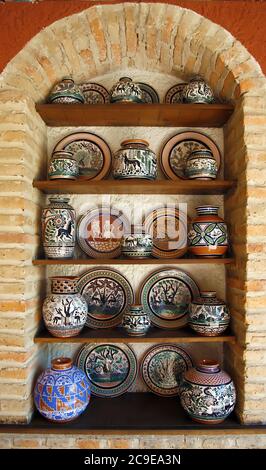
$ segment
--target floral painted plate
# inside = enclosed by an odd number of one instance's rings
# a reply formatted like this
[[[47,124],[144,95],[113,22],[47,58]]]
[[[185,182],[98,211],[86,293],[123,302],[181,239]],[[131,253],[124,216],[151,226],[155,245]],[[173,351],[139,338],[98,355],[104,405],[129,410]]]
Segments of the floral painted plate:
[[[164,102],[168,104],[183,103],[183,94],[184,86],[188,83],[178,83],[169,89],[166,94],[164,100]]]
[[[106,344],[88,344],[81,348],[76,361],[77,367],[84,371],[90,382],[92,394],[101,397],[114,397],[125,393],[133,383],[136,377],[137,371],[137,360],[135,355],[131,348],[125,344],[118,344],[108,343]]]
[[[88,104],[103,104],[108,103],[110,102],[110,98],[109,93],[106,88],[101,85],[96,83],[92,83],[88,82],[89,83],[82,83],[79,87],[81,90],[85,98],[85,103]]]
[[[152,86],[145,83],[139,82],[138,85],[142,91],[142,99],[144,103],[159,103],[159,98],[158,94],[154,88]]]
[[[168,397],[179,395],[182,378],[184,372],[193,366],[191,358],[186,351],[175,345],[171,344],[155,345],[147,351],[142,360],[141,367],[141,371],[142,377],[148,388],[154,393],[161,396],[170,396]]]
[[[77,284],[79,292],[86,300],[88,307],[88,312],[86,326],[94,329],[103,328],[108,328],[116,326],[120,324],[122,319],[123,314],[134,302],[134,297],[133,290],[130,284],[124,276],[115,270],[106,268],[100,269],[96,268],[87,272],[80,277]]]
[[[72,152],[79,165],[79,178],[90,180],[92,179],[96,180],[100,180],[106,177],[110,170],[112,157],[110,148],[104,140],[95,134],[84,132],[79,132],[68,135],[58,142],[53,151],[64,150]]]
[[[122,213],[122,212],[114,208],[106,207],[102,206],[102,207],[89,210],[87,213],[82,216],[78,223],[77,230],[77,240],[82,250],[89,256],[95,258],[109,258],[107,259],[118,257],[121,253],[121,239],[124,233],[128,232],[130,227],[129,221]]]
[[[213,141],[213,140],[206,135],[195,131],[189,131],[177,134],[168,140],[161,151],[160,161],[162,169],[166,176],[172,180],[187,179],[185,175],[185,168],[187,160],[192,151],[206,148],[211,151],[217,163],[218,171],[221,163],[221,156],[219,148]]]
[[[199,296],[199,288],[193,279],[186,273],[177,269],[161,269],[150,274],[144,281],[141,286],[139,295],[140,301],[144,308],[145,312],[149,313],[151,321],[153,325],[161,328],[174,329],[180,328],[186,325],[188,321],[188,310],[190,302]]]

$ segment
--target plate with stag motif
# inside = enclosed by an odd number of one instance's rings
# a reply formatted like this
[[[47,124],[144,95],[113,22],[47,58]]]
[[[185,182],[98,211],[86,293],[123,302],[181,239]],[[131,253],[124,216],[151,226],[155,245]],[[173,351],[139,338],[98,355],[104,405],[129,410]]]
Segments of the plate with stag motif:
[[[157,91],[150,85],[142,82],[138,82],[138,85],[142,91],[142,101],[145,103],[159,103],[159,97]]]
[[[136,377],[137,371],[137,359],[132,349],[127,344],[106,343],[104,344],[88,344],[82,347],[77,357],[76,363],[78,368],[84,371],[90,382],[92,394],[99,397],[113,397],[118,396],[126,392],[133,383]]]
[[[87,82],[86,83],[82,83],[79,87],[84,95],[86,105],[87,104],[102,104],[109,103],[110,101],[110,96],[108,90],[100,84]]]
[[[170,88],[167,92],[164,99],[164,102],[168,104],[183,103],[183,91],[186,84],[187,86],[187,83],[178,83]]]
[[[176,345],[170,344],[159,344],[149,349],[145,354],[142,360],[141,367],[141,371],[142,377],[145,383],[150,390],[157,395],[169,397],[179,395],[180,391],[181,383],[184,372],[193,366],[192,359],[186,351]]]
[[[199,289],[196,283],[186,272],[176,269],[161,269],[150,274],[148,276],[141,285],[139,293],[140,302],[143,306],[145,312],[149,313],[152,324],[157,327],[169,329],[175,329],[183,327],[188,323],[188,310],[190,302],[199,296]]]

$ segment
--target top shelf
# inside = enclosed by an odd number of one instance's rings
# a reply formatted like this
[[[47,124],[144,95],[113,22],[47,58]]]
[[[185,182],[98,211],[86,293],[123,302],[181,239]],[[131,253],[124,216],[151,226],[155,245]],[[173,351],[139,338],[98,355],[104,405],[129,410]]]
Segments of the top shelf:
[[[36,104],[36,110],[48,126],[56,127],[63,126],[124,126],[179,127],[222,127],[227,121],[233,112],[234,106],[227,104],[149,104],[118,103],[114,104],[99,104],[95,105],[87,104]]]

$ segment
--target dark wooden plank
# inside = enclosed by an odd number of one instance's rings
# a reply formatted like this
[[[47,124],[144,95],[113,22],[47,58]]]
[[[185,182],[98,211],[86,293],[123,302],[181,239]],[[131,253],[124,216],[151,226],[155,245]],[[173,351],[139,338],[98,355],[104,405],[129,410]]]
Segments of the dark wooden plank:
[[[99,258],[95,259],[94,258],[78,259],[35,259],[32,261],[33,265],[38,265],[42,266],[51,265],[104,265],[108,266],[113,265],[169,265],[194,264],[231,264],[235,261],[233,257],[226,258],[187,258],[165,259],[157,259],[153,258],[141,259],[125,259],[120,258],[110,259],[103,259]]]

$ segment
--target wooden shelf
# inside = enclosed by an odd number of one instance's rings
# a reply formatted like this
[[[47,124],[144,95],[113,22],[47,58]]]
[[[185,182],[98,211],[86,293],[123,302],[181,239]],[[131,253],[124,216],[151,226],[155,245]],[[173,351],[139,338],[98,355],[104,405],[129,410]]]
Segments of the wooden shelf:
[[[117,265],[169,265],[192,264],[231,264],[235,261],[233,257],[227,258],[187,258],[165,259],[157,259],[153,258],[141,259],[125,259],[119,258],[109,259],[101,258],[93,259],[95,258],[77,259],[36,259],[32,261],[33,265],[45,266],[50,265]]]

